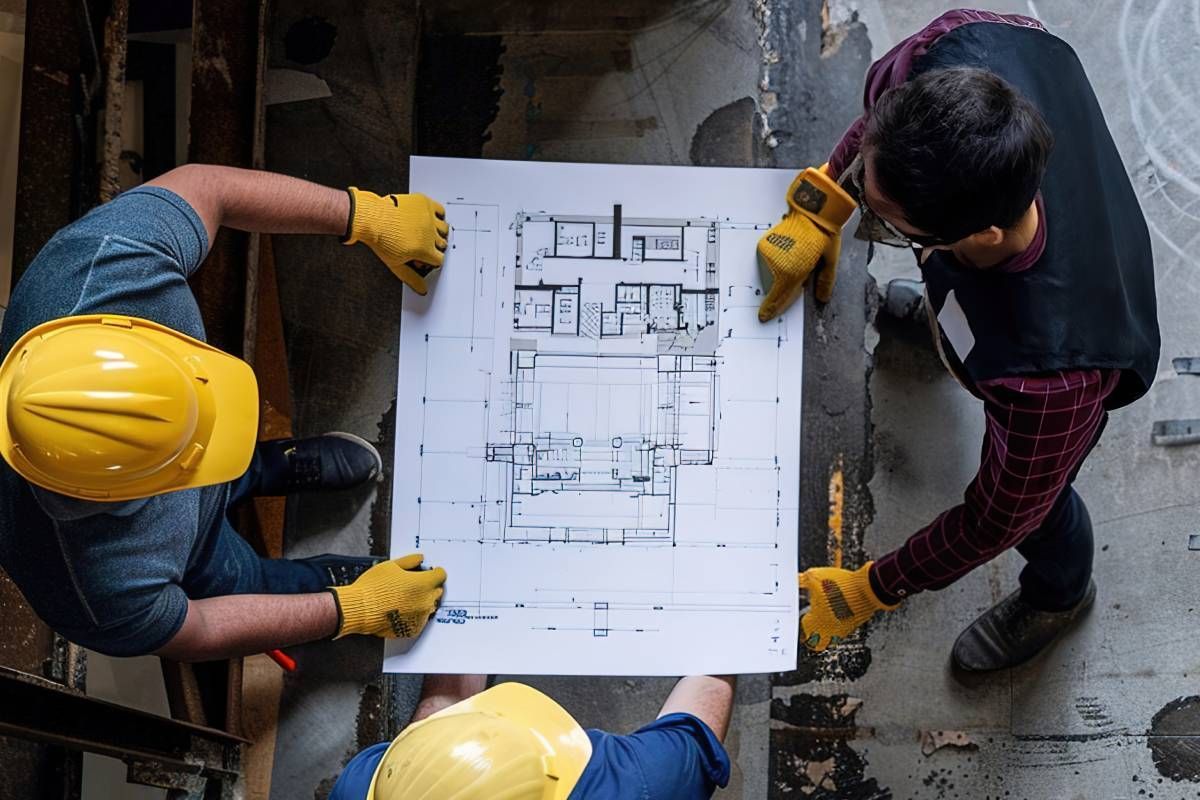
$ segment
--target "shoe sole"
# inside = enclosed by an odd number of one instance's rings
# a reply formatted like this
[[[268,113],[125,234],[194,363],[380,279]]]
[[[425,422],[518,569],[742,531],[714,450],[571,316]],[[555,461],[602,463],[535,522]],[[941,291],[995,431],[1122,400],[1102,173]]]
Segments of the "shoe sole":
[[[1095,602],[1097,591],[1096,585],[1093,580],[1089,586],[1088,593],[1077,608],[1070,625],[1064,628],[1041,649],[1026,659],[1006,666],[993,669],[981,670],[962,665],[954,655],[953,646],[950,655],[950,660],[953,671],[963,677],[971,677],[978,678],[1029,664],[1041,656],[1049,652],[1060,639],[1089,613]]]
[[[373,455],[376,463],[376,470],[374,479],[377,483],[383,481],[383,461],[381,456],[377,449],[373,444],[361,437],[351,433],[339,431],[331,431],[322,435],[338,438],[349,441],[366,449]]]

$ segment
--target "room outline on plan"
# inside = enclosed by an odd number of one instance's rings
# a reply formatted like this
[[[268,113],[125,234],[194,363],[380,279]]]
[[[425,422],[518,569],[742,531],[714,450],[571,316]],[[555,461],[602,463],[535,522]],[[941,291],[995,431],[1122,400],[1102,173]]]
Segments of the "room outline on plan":
[[[619,204],[609,217],[518,213],[513,223],[516,234],[513,328],[509,358],[509,439],[487,444],[487,461],[503,465],[507,495],[500,536],[504,542],[561,542],[607,544],[671,544],[675,543],[677,470],[713,463],[719,425],[717,358],[719,221],[703,219],[624,218]],[[570,427],[571,392],[596,392],[596,404],[608,404],[608,424],[600,424],[603,408],[578,431]],[[604,279],[605,261],[659,267],[657,280]],[[571,283],[545,282],[548,260],[569,258],[578,276]],[[655,354],[611,346],[619,339],[641,342],[653,336]],[[566,349],[566,339],[593,343],[587,350]],[[629,424],[612,423],[613,409],[631,413],[617,414]],[[592,514],[579,515],[580,508],[596,508]]]

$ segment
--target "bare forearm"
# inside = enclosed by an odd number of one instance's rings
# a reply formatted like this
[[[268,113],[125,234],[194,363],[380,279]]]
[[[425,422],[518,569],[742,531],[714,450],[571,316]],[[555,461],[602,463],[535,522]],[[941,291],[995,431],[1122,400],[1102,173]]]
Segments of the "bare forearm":
[[[474,674],[461,675],[453,674],[428,674],[424,676],[421,696],[411,722],[416,722],[483,691],[487,688],[487,676]]]
[[[310,594],[286,595],[233,595],[189,601],[186,619],[180,631],[156,654],[180,661],[201,661],[242,656],[329,637],[336,633],[338,615],[335,600],[328,591]]]
[[[167,189],[179,195],[192,206],[204,223],[211,242],[220,226],[265,233],[299,233],[344,235],[349,217],[349,198],[347,192],[276,173],[211,165],[185,165],[169,172],[146,184]]]
[[[679,680],[665,702],[659,714],[659,718],[674,713],[685,713],[693,715],[706,723],[720,741],[724,742],[732,712],[736,676],[689,676]]]

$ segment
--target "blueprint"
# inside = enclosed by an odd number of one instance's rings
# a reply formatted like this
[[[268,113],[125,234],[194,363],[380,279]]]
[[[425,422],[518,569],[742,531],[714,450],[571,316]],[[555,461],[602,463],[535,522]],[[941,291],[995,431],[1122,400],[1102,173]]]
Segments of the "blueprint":
[[[405,291],[400,338],[391,553],[419,552],[449,573],[440,609],[418,641],[388,642],[384,669],[391,672],[667,675],[780,671],[794,668],[797,621],[796,565],[800,461],[801,303],[777,321],[757,322],[761,292],[754,244],[777,216],[792,173],[781,170],[592,165],[412,158],[410,186],[443,202],[452,229],[446,262],[425,298]]]

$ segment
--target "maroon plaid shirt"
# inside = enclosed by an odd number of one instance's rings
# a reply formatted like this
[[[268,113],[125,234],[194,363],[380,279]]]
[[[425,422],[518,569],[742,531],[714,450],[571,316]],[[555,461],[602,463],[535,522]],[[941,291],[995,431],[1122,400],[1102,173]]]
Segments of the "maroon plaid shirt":
[[[1096,440],[1106,415],[1104,401],[1117,385],[1120,373],[1114,370],[1065,371],[1049,377],[1013,377],[982,382],[974,387],[985,402],[986,423],[980,469],[964,494],[964,502],[945,512],[927,526],[913,535],[898,549],[879,558],[872,569],[873,585],[887,604],[924,589],[941,589],[1036,531]]]
[[[945,587],[979,565],[1019,543],[1040,527],[1056,500],[1094,444],[1106,416],[1105,401],[1117,385],[1120,373],[1115,370],[1076,370],[1045,376],[1016,376],[982,382],[971,388],[985,403],[986,426],[979,472],[966,490],[963,501],[911,536],[900,548],[877,559],[871,573],[871,584],[882,600],[890,604],[918,591]],[[982,22],[1042,28],[1041,22],[1027,17],[972,10],[955,10],[942,15],[923,30],[897,45],[868,70],[863,106],[869,110],[883,92],[907,80],[913,60],[925,52],[939,37],[963,24]],[[838,177],[859,152],[866,117],[853,123],[830,156],[830,174]],[[1029,249],[993,269],[1016,272],[1034,266],[1045,246],[1045,213],[1039,202],[1039,229]]]

